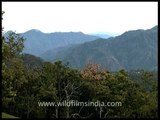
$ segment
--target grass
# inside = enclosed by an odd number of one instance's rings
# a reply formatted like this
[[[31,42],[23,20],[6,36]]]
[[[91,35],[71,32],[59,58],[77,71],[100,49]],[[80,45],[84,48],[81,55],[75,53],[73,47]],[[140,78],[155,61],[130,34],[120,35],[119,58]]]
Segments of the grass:
[[[17,117],[16,117],[12,115],[10,115],[6,113],[2,113],[2,118],[19,118]]]

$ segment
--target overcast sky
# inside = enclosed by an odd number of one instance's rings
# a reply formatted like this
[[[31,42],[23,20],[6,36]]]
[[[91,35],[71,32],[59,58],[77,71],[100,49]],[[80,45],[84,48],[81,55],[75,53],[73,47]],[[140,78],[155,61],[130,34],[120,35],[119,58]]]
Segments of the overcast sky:
[[[147,29],[151,28],[156,25],[158,25],[158,2],[2,2],[2,10],[5,12],[2,23],[5,31],[11,30],[15,31],[19,33],[27,31],[31,29],[37,29],[45,33],[50,32],[67,32],[71,31],[76,32],[80,31],[85,33],[104,32],[118,33],[120,34],[126,31],[130,30],[143,29]]]

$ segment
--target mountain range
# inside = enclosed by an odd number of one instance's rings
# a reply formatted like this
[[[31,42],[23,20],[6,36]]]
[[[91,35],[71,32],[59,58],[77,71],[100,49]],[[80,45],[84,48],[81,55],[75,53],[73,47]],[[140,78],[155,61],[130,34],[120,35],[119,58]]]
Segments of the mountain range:
[[[70,66],[76,68],[84,68],[86,64],[90,63],[94,63],[99,64],[104,68],[110,70],[110,71],[114,71],[122,69],[130,70],[141,69],[153,70],[157,69],[158,61],[157,62],[158,56],[158,47],[157,45],[158,41],[158,37],[157,33],[158,29],[158,26],[153,27],[153,28],[146,30],[139,29],[139,30],[128,31],[119,36],[106,39],[99,38],[99,39],[90,42],[86,42],[82,44],[70,47],[63,50],[63,49],[59,51],[54,53],[52,60],[52,62],[59,60],[63,61],[64,63],[69,62]]]
[[[128,31],[118,36],[112,37],[108,35],[107,38],[94,35],[90,35],[79,32],[64,32],[44,33],[38,30],[34,29],[28,31],[20,34],[22,36],[26,39],[24,43],[24,48],[23,53],[31,54],[35,56],[41,57],[43,60],[53,62],[60,60],[64,63],[69,63],[69,66],[80,69],[84,68],[88,63],[94,63],[99,64],[105,69],[112,71],[116,71],[121,69],[130,70],[144,69],[151,70],[158,70],[158,44],[157,46],[158,40],[158,25],[150,29],[145,30],[141,29],[136,30]]]
[[[22,36],[26,39],[24,43],[24,47],[25,45],[23,52],[26,53],[31,54],[37,56],[39,56],[45,52],[49,50],[51,50],[58,47],[65,47],[71,45],[84,43],[84,42],[96,40],[99,37],[91,35],[88,35],[81,32],[58,32],[48,33],[44,33],[38,30],[34,29],[28,31],[20,34]]]

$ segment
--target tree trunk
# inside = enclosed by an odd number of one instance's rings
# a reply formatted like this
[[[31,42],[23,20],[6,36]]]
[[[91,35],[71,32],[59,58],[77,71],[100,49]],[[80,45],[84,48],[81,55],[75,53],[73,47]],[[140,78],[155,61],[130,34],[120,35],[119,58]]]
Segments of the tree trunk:
[[[58,118],[58,108],[56,108],[56,118]]]

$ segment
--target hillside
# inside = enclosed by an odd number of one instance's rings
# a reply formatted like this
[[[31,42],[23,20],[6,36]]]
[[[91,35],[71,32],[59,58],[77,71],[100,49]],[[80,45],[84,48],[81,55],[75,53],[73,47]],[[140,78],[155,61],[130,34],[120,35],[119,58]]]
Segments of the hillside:
[[[157,44],[158,40],[157,31],[158,26],[157,26],[147,30],[138,30],[128,31],[121,35],[113,38],[108,38],[111,40],[101,39],[100,39],[82,44],[71,48],[69,48],[66,50],[59,51],[59,52],[54,54],[54,58],[53,62],[57,60],[61,60],[64,62],[69,62],[71,67],[79,68],[83,68],[86,64],[90,62],[100,64],[105,68],[110,70],[113,71],[121,69],[131,70],[138,69],[148,69],[150,70],[157,69],[157,55],[158,57]]]
[[[85,34],[81,32],[60,32],[48,33],[44,33],[38,30],[33,29],[23,33],[19,33],[27,40],[24,43],[25,48],[24,48],[23,52],[25,53],[32,54],[38,56],[39,56],[45,52],[49,50],[51,50],[58,47],[62,47],[67,46],[73,44],[78,44],[83,43],[89,41],[95,40],[100,37]]]

